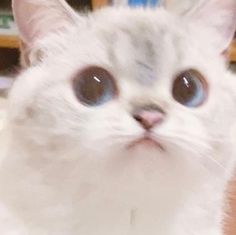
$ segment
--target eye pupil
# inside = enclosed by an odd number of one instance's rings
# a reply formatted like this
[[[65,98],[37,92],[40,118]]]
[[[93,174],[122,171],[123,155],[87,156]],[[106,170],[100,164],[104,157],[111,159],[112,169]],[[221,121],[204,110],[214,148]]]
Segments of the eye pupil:
[[[175,84],[175,88],[173,92],[174,96],[180,103],[184,103],[191,99],[191,97],[195,94],[196,90],[196,85],[191,79],[186,76],[182,77],[181,77],[176,80]]]
[[[91,106],[95,106],[100,105],[107,102],[113,98],[115,96],[116,90],[115,84],[112,76],[109,72],[102,68],[94,66],[92,66],[83,70],[78,74],[74,80],[73,85],[74,91],[76,96],[79,100],[79,101],[85,105]]]
[[[179,102],[179,103],[188,107],[196,107],[202,104],[206,97],[206,82],[202,75],[198,72],[194,70],[188,70],[178,75],[174,82],[173,87],[172,93],[175,100]]]

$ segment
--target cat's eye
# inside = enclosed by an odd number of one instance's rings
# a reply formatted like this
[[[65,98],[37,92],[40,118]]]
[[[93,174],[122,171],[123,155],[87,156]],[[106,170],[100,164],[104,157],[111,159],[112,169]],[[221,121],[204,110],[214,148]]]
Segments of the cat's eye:
[[[84,69],[77,74],[73,81],[73,87],[75,94],[79,101],[85,105],[90,106],[96,106],[101,105],[113,99],[117,94],[117,90],[115,82],[113,76],[106,70],[100,67],[96,66],[91,66]]]
[[[190,69],[179,74],[174,81],[172,89],[172,93],[175,100],[181,104],[188,107],[197,107],[204,103],[207,97],[208,90],[208,86],[206,81],[201,73],[196,70],[192,69]]]

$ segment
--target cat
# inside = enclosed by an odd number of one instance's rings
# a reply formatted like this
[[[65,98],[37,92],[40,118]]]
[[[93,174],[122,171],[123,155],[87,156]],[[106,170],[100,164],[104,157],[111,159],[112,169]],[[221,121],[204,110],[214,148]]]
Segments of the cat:
[[[212,0],[199,2],[194,8],[182,15],[172,14],[163,8],[153,9],[136,9],[108,7],[86,15],[75,13],[64,0],[13,0],[14,15],[24,47],[23,55],[25,68],[18,77],[9,95],[9,107],[1,152],[0,179],[0,235],[193,235],[223,235],[223,220],[225,216],[225,188],[235,168],[236,102],[236,78],[228,69],[224,51],[228,48],[236,27],[236,0]]]

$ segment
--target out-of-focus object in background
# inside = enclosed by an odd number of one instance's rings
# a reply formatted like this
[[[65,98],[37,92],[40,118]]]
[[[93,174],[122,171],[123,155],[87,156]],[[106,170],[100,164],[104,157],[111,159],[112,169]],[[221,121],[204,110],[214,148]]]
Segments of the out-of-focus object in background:
[[[8,77],[0,76],[0,97],[6,97],[8,93],[8,92],[12,85],[14,80],[12,78]]]
[[[109,2],[113,4],[113,5],[120,6],[128,5],[132,7],[140,7],[138,6],[147,7],[155,7],[159,5],[164,0],[113,0]]]
[[[19,44],[18,45],[17,31],[11,11],[3,8],[2,10],[0,7],[0,47],[3,48],[17,48]],[[0,6],[1,8],[1,4]]]
[[[230,48],[229,49],[229,56],[232,62],[236,62],[236,36],[234,40],[232,43]]]

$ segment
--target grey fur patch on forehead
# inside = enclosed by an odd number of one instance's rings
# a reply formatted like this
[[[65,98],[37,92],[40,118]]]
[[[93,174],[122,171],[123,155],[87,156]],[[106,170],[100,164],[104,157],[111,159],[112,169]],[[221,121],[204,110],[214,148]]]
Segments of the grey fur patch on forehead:
[[[118,30],[114,33],[110,32],[109,40],[106,35],[107,51],[108,56],[111,64],[116,67],[120,67],[120,66],[124,60],[129,60],[128,63],[124,63],[122,69],[126,66],[130,65],[134,68],[126,68],[132,70],[136,70],[136,72],[140,71],[138,78],[138,80],[146,85],[147,80],[150,82],[154,80],[154,72],[153,68],[156,64],[157,51],[158,51],[156,44],[158,40],[150,34],[138,34],[133,30],[131,25],[129,28]],[[149,74],[145,82],[143,83],[143,78],[147,76],[143,75],[148,73]]]
[[[153,64],[156,56],[157,45],[161,43],[163,36],[164,38],[167,32],[165,25],[156,24],[156,21],[151,20],[151,21],[145,19],[149,19],[147,11],[147,15],[143,21],[138,20],[134,20],[129,22],[129,16],[125,24],[121,19],[120,22],[109,22],[107,26],[103,27],[99,27],[97,33],[101,36],[99,36],[106,45],[109,52],[109,57],[113,60],[115,56],[114,50],[117,45],[122,51],[123,44],[129,44],[132,48],[135,55],[141,54],[142,58],[135,58],[141,61],[144,57],[146,62],[148,58],[149,63]],[[138,16],[131,15],[133,16],[130,18],[137,18]],[[125,37],[125,42],[120,39]]]
[[[136,62],[139,69],[139,73],[137,77],[136,77],[138,82],[143,85],[145,86],[149,86],[153,84],[157,78],[155,75],[154,66],[144,62],[140,61],[137,60]]]
[[[153,84],[157,78],[156,70],[160,68],[162,61],[161,63],[160,59],[165,51],[166,44],[171,43],[172,27],[173,17],[167,12],[161,9],[157,10],[131,9],[127,8],[115,9],[108,9],[102,10],[94,14],[93,20],[95,20],[96,36],[99,36],[105,46],[111,66],[118,70],[118,73],[126,71],[129,76],[135,78],[138,82],[149,86]]]
[[[146,69],[152,65],[155,64],[157,49],[154,41],[146,35],[139,36],[132,34],[132,31],[128,32],[128,31],[124,32],[124,31],[121,33],[125,33],[126,41],[127,45],[117,42],[117,44],[111,43],[109,47],[108,48],[109,54],[113,62],[116,58],[118,50],[122,51],[123,49],[125,52],[125,47],[128,46],[132,51],[128,51],[126,52],[131,54],[126,54],[128,55],[126,56],[135,61],[135,64],[138,60],[139,63],[136,63],[139,65],[146,65]],[[119,48],[114,48],[117,47]]]

